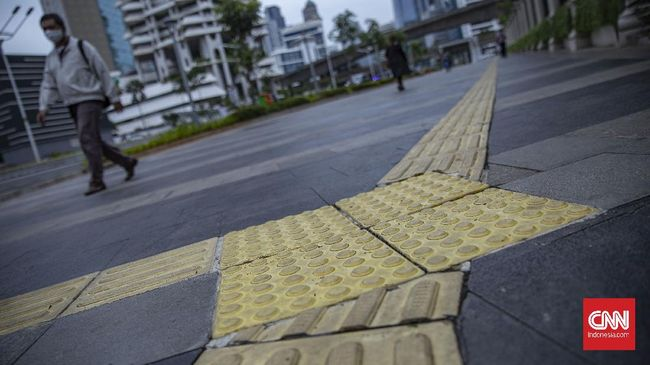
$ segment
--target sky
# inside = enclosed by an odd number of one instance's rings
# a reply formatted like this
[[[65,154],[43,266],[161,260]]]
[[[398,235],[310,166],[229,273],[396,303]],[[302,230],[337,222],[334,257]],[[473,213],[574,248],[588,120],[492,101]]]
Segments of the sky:
[[[40,28],[39,22],[42,12],[39,0],[0,0],[0,27],[5,23],[15,6],[20,4],[21,10],[4,31],[13,31],[23,17],[29,7],[33,6],[34,10],[28,19],[16,35],[9,41],[3,43],[3,50],[8,54],[47,54],[52,48],[51,44],[44,36]],[[365,20],[369,18],[377,20],[381,25],[393,20],[392,0],[315,0],[320,15],[322,20],[326,37],[332,28],[332,19],[338,14],[348,9],[355,13],[360,23],[365,27]],[[302,10],[307,0],[260,0],[263,7],[274,5],[279,6],[287,24],[292,25],[302,22]]]

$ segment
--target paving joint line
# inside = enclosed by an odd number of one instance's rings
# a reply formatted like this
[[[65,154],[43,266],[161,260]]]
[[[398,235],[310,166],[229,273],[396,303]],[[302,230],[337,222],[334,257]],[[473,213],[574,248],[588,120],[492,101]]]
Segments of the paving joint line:
[[[501,313],[505,315],[521,325],[527,328],[542,337],[553,343],[565,351],[590,364],[596,365],[597,364],[584,357],[580,354],[575,352],[569,347],[558,341],[531,325],[497,305],[488,300],[484,297],[476,292],[471,290],[469,290],[472,294],[476,296],[481,300]]]

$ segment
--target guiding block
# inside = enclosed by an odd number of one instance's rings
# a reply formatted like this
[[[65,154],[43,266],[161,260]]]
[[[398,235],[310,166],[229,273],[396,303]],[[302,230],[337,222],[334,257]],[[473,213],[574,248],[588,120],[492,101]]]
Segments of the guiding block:
[[[454,265],[474,258],[507,245],[523,241],[537,235],[554,230],[571,222],[597,212],[596,208],[492,188],[491,188],[453,201],[387,222],[371,227],[372,231],[383,237],[390,245],[430,271],[444,270]]]
[[[128,263],[102,271],[92,283],[78,297],[62,315],[68,315],[149,291],[209,272],[214,262],[217,238],[213,238],[204,241],[169,251],[140,260]]]
[[[0,335],[4,335],[15,331],[24,328],[54,319],[69,305],[98,273],[93,273],[48,287],[14,297],[0,300]]]
[[[310,309],[329,305],[353,298],[372,289],[402,282],[422,275],[422,271],[385,244],[366,231],[358,230],[343,236],[336,236],[319,244],[312,243],[294,250],[289,250],[268,258],[262,258],[246,264],[231,267],[223,271],[212,337],[218,337],[237,330],[289,317]]]
[[[224,240],[221,264],[222,269],[252,261],[256,259],[270,256],[309,244],[322,242],[335,236],[339,236],[359,229],[333,207],[327,206],[313,211],[307,211],[300,214],[280,219],[226,234]]]
[[[462,272],[447,272],[427,275],[395,286],[377,288],[365,293],[354,299],[326,307],[312,309],[301,313],[297,316],[265,325],[256,326],[239,331],[230,341],[229,345],[274,341],[299,336],[309,336],[336,333],[352,330],[366,329],[441,319],[457,316],[463,277]]]
[[[257,364],[278,365],[282,364],[301,365],[321,364],[332,365],[354,364],[365,365],[424,365],[437,364],[454,365],[462,363],[456,342],[453,324],[447,321],[440,321],[427,324],[393,327],[300,339],[206,350],[197,361],[197,365],[250,365]]]
[[[402,215],[419,211],[426,208],[435,206],[460,197],[486,189],[487,185],[477,182],[438,173],[426,173],[426,174],[386,186],[377,188],[370,192],[362,193],[350,198],[343,199],[335,204],[367,228],[382,222],[390,221]]]

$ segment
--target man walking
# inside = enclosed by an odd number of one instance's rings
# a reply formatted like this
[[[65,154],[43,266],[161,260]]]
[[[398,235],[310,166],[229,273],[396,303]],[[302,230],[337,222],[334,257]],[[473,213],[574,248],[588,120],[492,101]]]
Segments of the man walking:
[[[42,16],[40,23],[45,35],[56,46],[46,57],[43,80],[40,88],[39,111],[37,115],[38,122],[44,125],[48,107],[60,97],[69,109],[76,125],[82,150],[87,158],[91,176],[89,187],[84,195],[90,195],[106,189],[103,179],[103,156],[125,169],[127,174],[125,182],[133,177],[137,159],[126,157],[116,148],[103,141],[100,134],[100,122],[105,104],[112,104],[115,110],[120,112],[123,108],[107,67],[94,47],[87,42],[79,40],[66,34],[65,24],[59,15],[51,13]]]
[[[403,50],[399,40],[394,34],[390,38],[390,45],[386,48],[385,55],[389,67],[394,77],[397,80],[399,92],[404,91],[403,80],[403,76],[411,72],[410,71],[406,55]]]

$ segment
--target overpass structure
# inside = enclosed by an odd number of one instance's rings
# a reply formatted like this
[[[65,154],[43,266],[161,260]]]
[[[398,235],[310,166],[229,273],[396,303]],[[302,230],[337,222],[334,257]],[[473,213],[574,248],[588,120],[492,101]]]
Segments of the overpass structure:
[[[429,34],[460,26],[469,23],[478,23],[488,21],[498,17],[499,13],[497,4],[504,0],[484,0],[449,12],[436,17],[433,17],[400,29],[406,36],[407,40],[420,38]],[[355,60],[368,54],[359,50],[351,51],[343,50],[330,55],[332,66],[335,69],[345,64],[350,60]],[[310,76],[310,70],[308,64],[303,67],[291,73],[280,76],[277,80],[283,85],[290,85],[293,83],[309,80]],[[315,74],[320,76],[327,75],[329,71],[326,58],[314,62]]]

